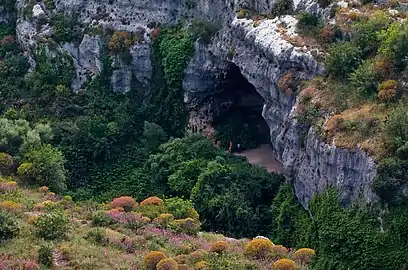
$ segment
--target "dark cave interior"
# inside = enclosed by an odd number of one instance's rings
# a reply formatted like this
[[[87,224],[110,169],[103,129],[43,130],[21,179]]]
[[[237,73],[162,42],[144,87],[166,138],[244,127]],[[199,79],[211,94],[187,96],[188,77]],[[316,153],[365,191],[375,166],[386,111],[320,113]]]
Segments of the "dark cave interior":
[[[228,147],[229,141],[233,142],[234,149],[238,144],[241,144],[241,150],[254,148],[262,144],[266,144],[270,142],[269,128],[262,115],[264,100],[258,93],[255,88],[241,73],[239,69],[235,64],[231,63],[224,81],[221,85],[221,91],[213,98],[216,100],[217,110],[212,124],[217,131],[217,138],[220,142],[222,147]]]

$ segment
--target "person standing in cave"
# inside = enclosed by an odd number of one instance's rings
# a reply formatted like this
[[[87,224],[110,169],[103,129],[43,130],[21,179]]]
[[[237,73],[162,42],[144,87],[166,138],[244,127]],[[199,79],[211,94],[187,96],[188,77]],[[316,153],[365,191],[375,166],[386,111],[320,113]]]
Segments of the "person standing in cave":
[[[241,145],[242,144],[238,143],[237,144],[236,152],[239,153],[241,152]]]
[[[228,152],[232,153],[232,147],[233,145],[231,140],[230,139],[229,144]]]

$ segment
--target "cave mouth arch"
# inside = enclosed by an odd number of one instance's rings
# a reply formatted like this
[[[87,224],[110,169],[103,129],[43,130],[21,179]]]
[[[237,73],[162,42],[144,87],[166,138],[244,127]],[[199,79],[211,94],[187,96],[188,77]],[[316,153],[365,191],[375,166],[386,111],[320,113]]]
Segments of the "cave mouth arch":
[[[233,142],[233,150],[243,150],[252,149],[265,144],[270,144],[270,134],[268,125],[262,115],[263,107],[265,102],[262,96],[257,92],[255,88],[242,74],[238,66],[230,62],[224,78],[218,87],[217,94],[213,97],[216,104],[216,111],[213,117],[212,125],[216,131],[216,138],[219,142],[222,148],[228,147],[229,141]],[[236,149],[238,144],[241,144],[241,149]]]

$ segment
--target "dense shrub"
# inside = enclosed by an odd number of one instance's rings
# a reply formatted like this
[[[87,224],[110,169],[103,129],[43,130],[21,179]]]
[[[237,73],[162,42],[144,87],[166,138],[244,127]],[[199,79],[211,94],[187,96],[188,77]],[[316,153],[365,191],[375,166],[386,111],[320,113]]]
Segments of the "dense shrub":
[[[15,191],[17,188],[17,184],[15,181],[11,181],[5,180],[4,182],[2,178],[0,178],[0,192],[4,192],[7,193]]]
[[[295,251],[294,256],[295,260],[300,262],[302,265],[309,264],[315,256],[316,255],[314,250],[309,248],[302,248]]]
[[[174,216],[172,214],[166,213],[165,214],[161,214],[156,218],[152,221],[157,224],[161,227],[168,227],[170,223],[174,221]]]
[[[86,239],[96,244],[101,245],[105,244],[105,230],[100,228],[92,228],[87,232]]]
[[[401,147],[405,145],[408,141],[408,110],[404,104],[400,104],[399,106],[390,112],[389,116],[384,129],[388,135],[392,139],[393,149],[396,151]]]
[[[246,245],[244,253],[246,256],[259,259],[263,259],[268,257],[268,256],[272,254],[273,250],[273,245],[274,245],[269,239],[261,238],[257,238],[252,240]]]
[[[45,5],[47,9],[52,10],[56,7],[55,6],[54,0],[44,0],[44,5]]]
[[[168,178],[168,182],[169,186],[172,190],[174,192],[179,196],[185,198],[189,198],[191,191],[195,184],[199,175],[202,173],[207,164],[207,161],[202,159],[195,159],[189,160],[178,164],[173,173]]]
[[[290,14],[292,14],[294,10],[294,5],[293,0],[277,0],[275,3],[273,11],[273,14],[276,16],[280,16]]]
[[[388,27],[390,20],[385,12],[377,12],[367,21],[356,22],[352,24],[351,31],[352,42],[356,44],[360,49],[364,57],[365,56],[374,54],[377,52],[380,42],[378,34],[379,31],[384,30]]]
[[[170,212],[169,213],[173,214],[176,219],[192,218],[198,220],[198,215],[196,211],[194,210],[192,202],[175,197],[174,198],[166,199],[165,202],[166,209]]]
[[[93,216],[92,220],[92,224],[93,226],[102,227],[107,227],[115,223],[113,218],[108,215],[105,211],[97,211]]]
[[[41,245],[38,251],[38,262],[48,268],[52,266],[53,262],[53,249],[51,245],[45,244],[43,245]]]
[[[358,47],[349,42],[341,42],[332,45],[329,47],[327,55],[326,54],[325,65],[326,71],[331,75],[337,78],[346,78],[354,69],[358,67],[361,61],[361,53]]]
[[[56,210],[51,212],[43,214],[38,218],[34,224],[38,235],[46,239],[50,239],[50,240],[64,237],[66,232],[68,229],[68,221],[69,221],[67,216],[64,212],[59,210]]]
[[[228,242],[224,241],[215,241],[211,246],[210,251],[213,252],[219,253],[219,254],[224,252],[225,251],[229,248],[229,246]]]
[[[179,270],[178,265],[178,264],[174,259],[170,258],[160,260],[157,264],[156,267],[157,270]]]
[[[23,204],[14,202],[12,201],[3,201],[1,202],[0,203],[0,210],[2,210],[8,212],[17,214],[23,212],[24,206]]]
[[[152,251],[147,254],[143,257],[144,264],[147,270],[156,270],[156,265],[162,260],[167,258],[167,257],[163,252],[157,251]]]
[[[350,79],[351,84],[362,96],[366,97],[370,97],[376,93],[378,81],[379,81],[379,76],[376,71],[374,65],[373,61],[367,60],[362,62],[362,64],[350,74]]]
[[[387,30],[382,30],[379,36],[381,43],[378,51],[393,61],[398,69],[403,70],[406,66],[406,58],[408,55],[408,24],[401,24],[397,22],[390,25]]]
[[[81,28],[79,24],[75,19],[75,16],[72,15],[68,16],[61,12],[55,14],[52,20],[53,32],[55,39],[55,41],[60,42],[79,42],[82,38]]]
[[[24,162],[26,163],[23,163],[18,167],[17,172],[18,175],[23,182],[27,184],[32,184],[35,179],[36,173],[34,166],[32,163]],[[47,187],[47,191],[48,193],[48,189]]]
[[[188,218],[184,219],[177,219],[170,223],[170,228],[171,228],[177,232],[191,235],[195,235],[199,232],[200,228],[200,222],[191,218]]]
[[[116,208],[119,207],[123,208],[126,212],[128,212],[132,211],[133,208],[137,206],[137,204],[135,200],[131,197],[127,196],[121,196],[123,197],[116,198],[112,200],[111,204],[112,208]]]
[[[12,171],[13,165],[13,160],[12,156],[11,156],[6,153],[4,153],[0,152],[0,175],[7,175]]]
[[[152,205],[156,206],[160,206],[164,204],[164,201],[161,199],[157,197],[150,197],[144,200],[139,204],[142,206],[152,206]]]
[[[127,32],[121,31],[118,31],[114,32],[110,39],[108,46],[110,51],[115,54],[119,53],[123,53],[128,50],[133,43],[134,42],[131,34]]]
[[[297,269],[297,265],[296,264],[293,260],[287,259],[280,259],[273,263],[273,270],[295,270]]]
[[[395,100],[397,96],[397,82],[394,80],[389,80],[381,83],[378,87],[378,91],[377,98],[382,102],[387,102]]]
[[[272,249],[272,253],[275,258],[282,258],[286,257],[289,251],[287,248],[281,245],[274,245]]]
[[[57,192],[63,192],[66,188],[66,175],[67,173],[64,167],[65,161],[64,157],[61,151],[48,144],[44,145],[37,149],[33,149],[24,155],[24,157],[26,160],[34,165],[35,175],[35,184],[40,185],[44,185],[50,188],[50,190]]]
[[[20,232],[20,228],[16,220],[9,215],[0,211],[0,242],[16,237],[19,233]]]
[[[316,15],[306,12],[303,11],[299,13],[298,17],[297,30],[300,34],[305,35],[315,35],[320,32],[323,26],[322,19]]]
[[[196,263],[195,262],[194,268],[195,270],[208,269],[209,269],[210,265],[210,264],[205,261],[200,261]]]

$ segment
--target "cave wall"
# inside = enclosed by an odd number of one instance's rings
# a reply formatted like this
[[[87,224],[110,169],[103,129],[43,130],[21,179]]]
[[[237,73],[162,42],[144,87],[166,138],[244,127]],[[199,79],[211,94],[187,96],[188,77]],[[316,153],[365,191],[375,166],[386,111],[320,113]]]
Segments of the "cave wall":
[[[304,52],[301,48],[297,48],[285,41],[277,30],[279,24],[283,21],[288,28],[288,33],[294,33],[296,20],[289,16],[279,19],[263,21],[259,26],[254,27],[252,20],[242,19],[236,19],[224,27],[217,35],[212,43],[207,47],[201,45],[196,47],[196,55],[186,71],[185,86],[186,95],[198,111],[202,108],[196,105],[204,98],[216,93],[217,80],[212,81],[214,86],[211,93],[211,87],[206,87],[206,91],[199,92],[191,85],[200,85],[200,74],[206,74],[205,77],[217,78],[223,71],[228,62],[232,62],[239,67],[243,75],[255,88],[265,101],[262,114],[269,127],[272,145],[277,159],[283,164],[283,168],[287,181],[293,185],[297,197],[305,208],[316,193],[320,193],[330,186],[338,189],[342,203],[348,205],[360,196],[368,202],[372,202],[377,199],[371,190],[371,183],[376,173],[376,166],[373,158],[360,149],[347,150],[338,148],[334,145],[322,141],[313,129],[300,125],[294,117],[294,112],[297,105],[296,96],[288,95],[276,87],[280,77],[290,70],[298,80],[309,79],[324,71],[309,52]],[[194,78],[190,76],[192,71],[199,75]],[[203,104],[204,108],[209,111],[208,104]],[[212,85],[207,79],[206,85]],[[231,51],[235,52],[231,58]],[[208,114],[204,117],[211,118]]]

